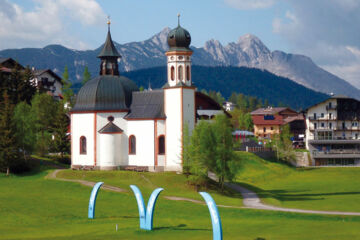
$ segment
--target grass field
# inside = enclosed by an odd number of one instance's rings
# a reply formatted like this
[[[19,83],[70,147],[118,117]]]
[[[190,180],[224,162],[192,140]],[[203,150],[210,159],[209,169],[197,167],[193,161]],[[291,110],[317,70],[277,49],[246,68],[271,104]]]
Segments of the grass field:
[[[132,193],[116,193],[100,190],[96,208],[96,220],[87,220],[87,208],[91,188],[75,183],[44,179],[47,171],[26,175],[6,177],[0,174],[0,239],[155,239],[212,239],[212,233],[209,213],[206,206],[187,202],[167,200],[160,196],[156,208],[154,219],[154,231],[150,232],[139,230],[138,213],[136,202]],[[248,239],[253,240],[259,237],[266,239],[286,240],[309,239],[357,239],[360,233],[360,217],[344,217],[283,213],[241,209],[219,208],[224,230],[224,239]],[[165,178],[163,183],[168,185],[170,180]],[[117,223],[119,227],[118,233],[114,230]]]
[[[159,173],[143,172],[141,173],[125,171],[78,171],[66,170],[58,173],[57,177],[72,179],[79,179],[97,182],[101,181],[106,184],[119,187],[125,189],[127,189],[132,193],[128,185],[134,184],[138,186],[144,195],[149,196],[154,189],[158,187],[165,188],[161,195],[173,196],[189,198],[199,200],[204,200],[192,185],[187,184],[187,179],[184,175],[171,172]],[[222,193],[219,192],[217,187],[213,184],[208,185],[208,188],[202,190],[206,191],[211,194],[215,201],[219,204],[231,206],[242,206],[242,201],[241,194],[227,189]]]
[[[249,188],[257,192],[264,202],[278,206],[295,208],[319,210],[346,211],[355,211],[360,212],[360,168],[353,167],[337,168],[326,168],[296,169],[282,164],[265,161],[251,153],[237,152],[238,156],[242,159],[242,167],[237,177],[236,181]]]

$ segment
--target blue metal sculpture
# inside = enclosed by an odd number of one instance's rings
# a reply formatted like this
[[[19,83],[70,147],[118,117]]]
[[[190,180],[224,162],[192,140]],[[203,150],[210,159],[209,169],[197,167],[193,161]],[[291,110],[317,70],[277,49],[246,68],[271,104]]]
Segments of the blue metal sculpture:
[[[199,193],[205,200],[209,210],[211,216],[213,232],[213,240],[222,240],[222,228],[220,216],[215,202],[212,197],[208,193],[204,192],[199,192]]]
[[[140,224],[140,228],[146,230],[152,230],[153,228],[153,217],[155,205],[159,195],[163,189],[164,188],[158,188],[153,191],[149,199],[147,206],[146,213],[145,210],[145,206],[143,198],[140,190],[138,187],[134,185],[130,185],[130,187],[133,191],[135,195],[137,201],[139,213]]]
[[[90,219],[94,219],[95,211],[95,206],[98,192],[100,188],[103,184],[103,182],[99,182],[95,184],[93,188],[90,196],[88,212],[88,218]]]

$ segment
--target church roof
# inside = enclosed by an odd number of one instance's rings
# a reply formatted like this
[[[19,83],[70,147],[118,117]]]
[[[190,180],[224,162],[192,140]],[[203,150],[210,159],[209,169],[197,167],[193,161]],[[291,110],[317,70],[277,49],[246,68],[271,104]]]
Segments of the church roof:
[[[134,82],[127,78],[123,76],[111,75],[101,75],[91,80],[84,85],[80,90],[77,96],[76,103],[72,111],[75,112],[87,111],[110,110],[128,110],[130,106],[132,98],[132,91],[138,91],[138,88]]]
[[[124,131],[112,122],[111,121],[101,129],[97,132],[102,133],[121,133]]]
[[[110,30],[109,30],[107,34],[106,42],[105,43],[103,47],[103,48],[98,56],[98,58],[107,57],[121,57],[121,56],[118,52],[113,42],[111,37]]]
[[[130,113],[124,118],[129,119],[162,119],[166,118],[164,111],[164,94],[163,90],[154,90],[152,91],[133,92],[132,99],[132,103],[130,107]]]

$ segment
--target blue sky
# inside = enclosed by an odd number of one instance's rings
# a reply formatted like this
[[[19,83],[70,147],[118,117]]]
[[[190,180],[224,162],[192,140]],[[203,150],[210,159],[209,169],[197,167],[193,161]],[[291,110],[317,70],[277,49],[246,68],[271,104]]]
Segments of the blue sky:
[[[259,37],[270,50],[281,50],[287,52],[302,54],[309,56],[320,66],[360,87],[360,0],[354,0],[180,0],[39,0],[0,0],[0,49],[31,47],[43,47],[49,44],[61,44],[71,48],[80,49],[94,49],[103,43],[107,29],[106,24],[106,16],[110,14],[112,21],[112,35],[114,40],[120,43],[146,40],[166,27],[174,28],[177,24],[177,13],[181,13],[181,24],[192,34],[192,45],[202,47],[207,40],[218,39],[223,45],[236,41],[242,35],[250,33]]]

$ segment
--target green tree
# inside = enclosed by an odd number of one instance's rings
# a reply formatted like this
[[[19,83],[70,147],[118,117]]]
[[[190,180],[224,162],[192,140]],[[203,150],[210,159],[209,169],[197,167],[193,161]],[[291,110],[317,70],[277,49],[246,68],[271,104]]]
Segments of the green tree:
[[[84,85],[91,79],[91,75],[89,71],[88,70],[88,66],[85,66],[84,70],[83,75],[82,85]]]
[[[139,89],[139,91],[142,91],[140,92],[144,91],[144,87],[142,86],[140,86]]]
[[[62,91],[64,96],[65,101],[70,103],[72,102],[72,98],[74,94],[71,88],[72,85],[70,80],[69,79],[69,75],[68,68],[69,67],[65,66],[63,75],[62,76],[62,81],[63,87]]]
[[[35,121],[35,125],[37,133],[37,142],[36,140],[37,152],[41,155],[43,155],[49,151],[51,140],[51,132],[53,128],[54,119],[56,115],[57,107],[55,100],[50,96],[44,93],[45,94],[39,94],[35,95],[31,103],[32,107],[32,113],[36,117]]]
[[[70,149],[70,143],[69,138],[67,135],[69,123],[69,119],[65,110],[63,102],[59,102],[57,108],[57,110],[53,125],[54,143],[54,149],[55,151],[60,153],[62,159],[65,153],[69,153]]]
[[[14,163],[18,158],[18,148],[16,142],[14,127],[12,119],[14,109],[6,90],[3,95],[3,100],[1,105],[0,120],[0,164],[1,168],[6,169],[6,175],[8,176],[10,172],[10,169]]]
[[[31,70],[29,66],[27,66],[21,75],[21,81],[18,88],[18,92],[20,96],[18,97],[19,101],[26,101],[26,103],[30,104],[31,100],[36,93],[37,90],[35,85],[34,81],[32,81],[34,77]]]
[[[27,160],[27,155],[32,153],[34,149],[36,141],[36,135],[35,120],[36,118],[31,110],[31,106],[24,102],[22,102],[15,106],[13,121],[15,125],[16,130],[15,135],[17,143],[23,154],[24,159]]]
[[[215,138],[211,126],[208,122],[200,121],[196,126],[192,134],[190,142],[189,151],[189,168],[191,174],[189,178],[192,183],[196,185],[197,188],[206,184],[208,178],[207,176],[208,172],[213,164],[215,157]]]
[[[20,89],[22,89],[22,79],[21,68],[19,64],[17,62],[12,70],[10,78],[8,84],[7,88],[8,94],[10,98],[12,104],[15,105],[19,102],[21,101],[21,94]]]
[[[232,92],[232,93],[228,100],[229,101],[235,104],[236,104],[237,100],[237,94],[234,92]]]
[[[295,152],[292,146],[292,142],[291,139],[292,135],[290,131],[290,128],[288,124],[287,124],[281,127],[281,133],[275,136],[273,140],[273,145],[276,149],[277,154],[277,158],[283,161],[289,162],[289,163],[295,159]]]
[[[235,157],[233,147],[232,134],[232,130],[229,118],[225,115],[216,115],[215,122],[213,126],[216,144],[212,146],[216,146],[216,159],[213,163],[211,168],[216,174],[219,180],[219,183],[222,190],[224,189],[224,184],[225,180],[232,181],[236,173],[237,169],[234,159]]]

